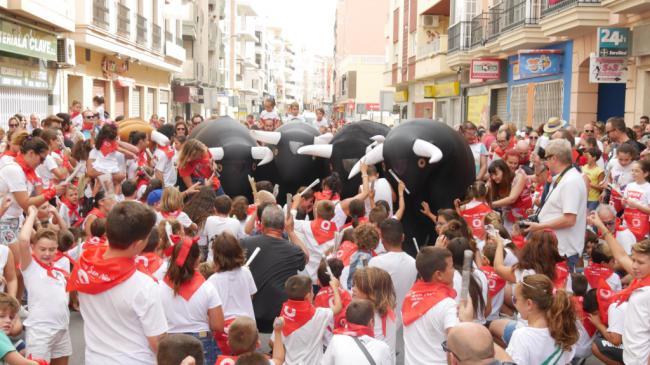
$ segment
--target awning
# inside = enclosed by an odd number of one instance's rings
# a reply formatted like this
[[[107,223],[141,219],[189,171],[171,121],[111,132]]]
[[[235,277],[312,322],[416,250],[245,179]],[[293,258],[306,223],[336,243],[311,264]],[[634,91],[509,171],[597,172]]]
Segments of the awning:
[[[131,78],[120,76],[118,76],[114,81],[117,87],[134,87],[135,85],[135,80]]]

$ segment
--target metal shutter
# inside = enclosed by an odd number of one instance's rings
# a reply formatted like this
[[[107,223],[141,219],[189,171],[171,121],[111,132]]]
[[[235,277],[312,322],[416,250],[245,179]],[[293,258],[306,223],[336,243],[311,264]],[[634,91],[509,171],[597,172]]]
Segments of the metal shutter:
[[[562,117],[563,105],[563,79],[535,84],[534,93],[533,127],[533,128],[537,128],[538,126],[547,122],[550,117]]]
[[[528,91],[527,93],[528,85],[521,85],[519,86],[513,86],[511,90],[510,103],[510,121],[516,124],[518,128],[526,127],[527,117],[527,105]]]
[[[30,113],[37,113],[42,117],[46,116],[48,112],[48,90],[21,89],[23,88],[6,87],[4,86],[0,88],[0,126],[6,130],[8,126],[8,119],[17,113],[19,113],[29,118]]]
[[[124,106],[125,102],[125,93],[124,88],[116,84],[115,85],[115,113],[114,117],[120,116],[121,115],[125,115],[125,110]]]
[[[97,79],[93,80],[93,97],[96,96],[105,96],[106,85],[106,81],[102,80],[95,80]]]
[[[159,90],[159,97],[158,114],[159,118],[164,118],[167,123],[171,122],[170,121],[168,117],[169,101],[169,91],[167,90]]]
[[[435,115],[436,119],[444,123],[449,125],[450,123],[448,116],[448,104],[446,100],[438,100],[436,102]]]
[[[140,101],[141,91],[141,87],[135,87],[131,89],[130,106],[130,112],[129,117],[132,118],[140,118],[141,116],[141,108]]]
[[[451,114],[450,121],[448,124],[453,127],[454,126],[461,124],[462,113],[461,108],[461,99],[459,98],[452,98],[451,101]]]
[[[154,113],[156,113],[156,110],[154,108],[154,89],[149,88],[147,89],[146,102],[146,107],[145,114],[146,112],[145,118],[149,117]]]
[[[496,106],[495,111],[498,116],[503,120],[508,120],[507,107],[507,88],[503,88],[495,90],[495,98]]]

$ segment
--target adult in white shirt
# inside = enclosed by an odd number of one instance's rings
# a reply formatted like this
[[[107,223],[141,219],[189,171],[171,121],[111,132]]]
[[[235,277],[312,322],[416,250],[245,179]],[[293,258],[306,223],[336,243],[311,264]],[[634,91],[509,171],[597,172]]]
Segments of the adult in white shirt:
[[[212,245],[211,243],[214,237],[224,232],[228,232],[238,238],[242,238],[240,232],[240,222],[236,219],[228,216],[232,206],[232,200],[226,195],[221,195],[215,199],[215,204],[216,214],[207,218],[203,228],[204,235],[207,239],[208,251],[208,260],[211,260],[213,256]]]
[[[569,269],[573,271],[584,247],[584,237],[586,226],[586,214],[587,194],[586,185],[581,174],[572,164],[572,152],[570,143],[563,139],[550,140],[545,150],[547,163],[550,171],[555,176],[553,183],[538,217],[540,223],[530,222],[528,231],[532,232],[545,229],[552,229],[556,234],[558,241],[558,248],[560,255],[567,257]]]
[[[627,302],[615,303],[610,304],[607,311],[608,321],[607,325],[604,324],[599,316],[595,318],[594,325],[600,333],[593,341],[591,348],[593,355],[605,363],[615,361],[618,363],[623,363],[623,343],[622,343],[624,331],[625,312],[627,308]]]
[[[363,365],[372,363],[367,356],[371,357],[373,362],[378,365],[394,365],[393,356],[388,345],[383,341],[375,339],[372,335],[374,324],[373,306],[370,301],[362,299],[355,299],[348,306],[346,312],[347,327],[336,331],[323,357],[321,365],[343,365],[350,364]]]
[[[455,365],[461,363],[484,364],[494,364],[497,360],[506,361],[512,361],[509,357],[500,347],[496,346],[490,333],[485,327],[477,323],[471,322],[465,322],[457,325],[449,330],[448,338],[445,350],[451,355],[451,364]]]
[[[617,224],[616,211],[614,207],[610,205],[602,204],[597,207],[597,212],[600,219],[604,224],[609,232],[613,234],[618,242],[624,249],[627,254],[631,254],[632,247],[637,241],[633,233],[626,227],[621,224]]]

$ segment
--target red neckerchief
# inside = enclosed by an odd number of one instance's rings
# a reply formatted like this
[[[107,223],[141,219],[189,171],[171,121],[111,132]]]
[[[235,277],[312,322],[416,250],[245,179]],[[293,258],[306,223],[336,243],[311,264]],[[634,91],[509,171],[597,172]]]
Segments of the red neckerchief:
[[[562,261],[555,264],[555,276],[554,285],[556,289],[564,289],[569,276],[569,271],[568,266],[566,261]]]
[[[174,211],[168,212],[162,212],[161,210],[161,215],[162,215],[164,219],[173,218],[177,218],[183,210],[179,209]]]
[[[615,296],[615,301],[619,306],[623,302],[629,301],[629,298],[635,290],[640,289],[647,286],[650,286],[650,274],[642,279],[634,279],[628,287],[618,292]]]
[[[162,146],[158,145],[158,149],[162,151],[170,161],[173,158],[174,154],[175,153],[173,148],[170,146]]]
[[[406,327],[418,319],[438,303],[446,298],[456,298],[456,291],[447,285],[436,282],[425,282],[419,279],[413,286],[407,294],[403,302],[402,311],[403,322]]]
[[[311,320],[315,313],[316,309],[309,301],[303,300],[293,300],[289,299],[282,305],[281,315],[284,320],[284,324],[282,330],[283,335],[287,336],[300,328],[310,320]]]
[[[122,257],[106,259],[103,257],[109,246],[94,246],[92,245],[84,248],[78,262],[74,267],[67,285],[67,290],[72,291],[76,290],[83,293],[90,294],[98,294],[110,289],[122,283],[130,278],[136,271],[135,257]]]
[[[189,280],[181,284],[178,290],[178,295],[182,296],[188,302],[193,295],[201,286],[205,282],[205,278],[202,276],[198,270],[195,270],[193,277]],[[168,276],[165,276],[164,281],[170,288],[174,288],[174,284],[170,281]]]
[[[93,236],[85,241],[84,244],[84,250],[86,246],[86,245],[93,246],[107,246],[107,242],[105,237],[99,237]]]
[[[358,223],[359,224],[366,223],[368,222],[368,218],[364,216],[365,217],[360,217],[357,219]],[[354,223],[350,222],[346,224],[341,228],[341,232],[342,231],[348,228],[353,226],[353,224]]]
[[[589,337],[593,336],[597,329],[591,321],[590,322],[589,316],[586,315],[583,308],[583,303],[584,297],[580,296],[573,295],[571,298],[573,302],[574,309],[577,319],[581,321],[586,331],[589,335]]]
[[[340,197],[338,193],[334,193],[333,191],[329,190],[323,190],[325,191],[313,193],[316,201],[324,200],[339,201]]]
[[[606,280],[614,273],[611,269],[605,265],[598,263],[593,263],[593,262],[584,269],[584,274],[591,288],[597,289],[601,279]]]
[[[240,356],[234,356],[218,355],[216,361],[217,362],[213,365],[234,365],[239,357]]]
[[[209,153],[207,153],[201,158],[186,162],[184,166],[178,168],[179,175],[182,177],[191,176],[206,178],[212,176],[211,163],[212,161]]]
[[[32,253],[32,257],[33,261],[39,265],[44,269],[47,271],[47,276],[56,280],[58,280],[58,278],[54,275],[54,271],[60,272],[66,280],[67,280],[69,276],[68,272],[60,268],[53,266],[53,264],[47,264],[41,261]],[[73,262],[71,259],[71,263]]]
[[[118,142],[115,140],[112,141],[108,140],[104,140],[104,141],[101,146],[100,151],[101,152],[103,156],[107,156],[112,153],[118,150]]]
[[[359,337],[365,335],[374,338],[374,331],[372,327],[366,326],[350,323],[346,321],[345,327],[335,329],[333,334],[344,335],[354,337]]]
[[[604,325],[608,325],[608,312],[609,306],[613,303],[616,298],[617,293],[613,292],[605,280],[601,280],[599,287],[596,291],[596,295],[598,306],[599,315]]]
[[[223,355],[227,356],[232,354],[231,348],[228,343],[228,332],[231,324],[235,321],[237,317],[232,317],[224,321],[224,327],[223,331],[219,332],[213,332],[213,337],[217,343],[218,347],[221,351]],[[219,357],[217,360],[217,364],[219,364]]]
[[[58,149],[60,150],[54,150],[53,152],[59,156],[59,157],[62,161],[62,167],[66,169],[72,169],[72,166],[67,155],[64,154],[62,150]]]
[[[334,299],[334,294],[333,289],[329,286],[325,287],[322,287],[316,295],[314,299],[314,306],[318,308],[329,308],[333,305]],[[343,326],[345,317],[345,312],[348,306],[352,299],[350,293],[340,287],[338,290],[341,300],[342,305],[342,309],[340,313],[335,316],[335,328],[339,328]]]
[[[93,215],[97,217],[98,218],[106,218],[106,216],[101,210],[97,208],[93,208],[88,214],[89,215]]]
[[[55,253],[53,260],[53,262],[57,262],[63,258],[67,258],[69,260],[70,264],[74,264],[75,261],[71,256],[64,252],[57,250]]]
[[[79,206],[78,203],[74,204],[64,197],[60,198],[61,203],[65,205],[68,209],[68,216],[72,221],[76,222],[81,220],[81,217],[78,210]]]
[[[388,308],[387,313],[383,316],[381,317],[382,333],[384,337],[386,337],[387,327],[387,319],[389,319],[393,321],[395,321],[395,314],[393,309],[392,308]]]
[[[19,153],[12,151],[8,146],[7,149],[3,152],[1,156],[8,156],[13,157],[15,158],[18,154]]]
[[[88,122],[84,119],[83,118],[82,127],[82,131],[88,131],[93,129],[94,127],[94,122]]]
[[[496,273],[494,267],[486,265],[480,268],[482,272],[486,275],[488,282],[488,297],[492,298],[496,295],[505,287],[506,281],[502,278]]]
[[[335,233],[337,232],[337,228],[335,223],[331,221],[320,218],[316,218],[315,220],[310,223],[312,233],[315,239],[319,245],[323,244],[334,239]]]
[[[148,161],[146,151],[142,150],[144,151],[139,152],[137,158],[137,166],[139,167],[146,166]]]
[[[18,153],[16,156],[14,161],[20,166],[24,173],[27,179],[27,181],[31,183],[31,184],[35,184],[39,182],[40,180],[34,168],[33,168],[27,164],[22,153]]]
[[[514,235],[511,240],[515,246],[519,249],[522,249],[525,245],[526,241],[524,236],[519,234],[520,235]]]
[[[624,211],[623,218],[628,228],[635,236],[638,241],[644,240],[650,230],[649,215],[645,213],[638,209],[627,207]]]
[[[152,275],[162,266],[163,262],[162,258],[154,252],[146,252],[140,254],[142,255],[136,256],[135,260],[137,265],[137,269],[142,272],[149,274],[147,275]]]
[[[175,245],[181,242],[183,238],[182,236],[175,234],[173,234],[169,237],[171,241],[169,246],[163,251],[164,256],[167,257],[171,257],[172,254],[174,249]]]
[[[345,266],[349,266],[351,257],[354,253],[358,251],[358,246],[351,241],[343,241],[343,243],[339,246],[339,250],[336,252],[337,258],[341,260]],[[376,256],[376,252],[373,250],[371,250],[371,254],[373,257]]]
[[[461,215],[467,223],[471,229],[473,236],[483,239],[485,238],[484,217],[489,213],[493,211],[491,207],[487,203],[482,202],[473,207],[461,210]]]

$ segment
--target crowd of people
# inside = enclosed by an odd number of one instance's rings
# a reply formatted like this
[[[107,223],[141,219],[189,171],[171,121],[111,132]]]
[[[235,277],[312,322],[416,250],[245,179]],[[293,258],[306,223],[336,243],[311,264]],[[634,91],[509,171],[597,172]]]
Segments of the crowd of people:
[[[0,360],[8,365],[68,364],[71,354],[70,311],[79,311],[84,321],[85,364],[219,364],[507,364],[579,364],[592,355],[606,364],[650,364],[650,240],[650,122],[643,116],[639,125],[629,129],[621,117],[584,125],[580,131],[555,117],[536,130],[522,129],[493,117],[486,129],[467,122],[457,127],[475,157],[475,167],[476,180],[453,205],[433,212],[427,202],[407,207],[403,181],[393,189],[379,166],[361,164],[362,183],[356,196],[341,197],[341,178],[333,173],[313,188],[301,187],[290,201],[281,202],[271,181],[251,181],[254,197],[228,196],[220,185],[219,170],[207,146],[190,136],[191,130],[205,121],[200,115],[168,123],[154,115],[149,122],[153,132],[133,131],[124,136],[97,96],[91,109],[74,102],[69,112],[46,117],[11,117],[0,156],[0,325]],[[406,209],[418,210],[431,221],[433,241],[421,243],[414,258],[403,251],[406,234],[401,219]],[[252,129],[274,130],[284,123],[305,123],[296,104],[290,106],[288,118],[281,119],[272,100],[266,100],[258,121],[252,116],[243,123]],[[314,125],[323,133],[336,131],[340,124],[326,122],[324,110],[317,110]],[[262,334],[270,334],[269,348],[261,345]]]

